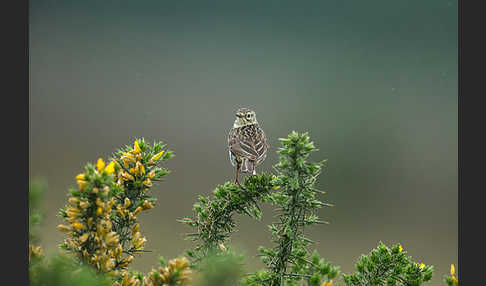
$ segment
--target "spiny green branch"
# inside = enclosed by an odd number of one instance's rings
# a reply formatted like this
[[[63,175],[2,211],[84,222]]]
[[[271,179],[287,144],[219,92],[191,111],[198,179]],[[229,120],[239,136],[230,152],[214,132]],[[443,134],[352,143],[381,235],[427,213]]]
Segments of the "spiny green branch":
[[[433,272],[433,266],[427,266],[422,263],[417,263],[412,261],[411,257],[408,257],[400,244],[395,245],[390,249],[380,241],[377,248],[372,250],[368,255],[362,255],[356,264],[356,273],[348,275],[343,274],[343,279],[348,286],[386,285],[407,286],[418,286],[431,279]]]
[[[319,285],[321,281],[335,276],[338,272],[337,268],[330,268],[326,271],[318,271],[325,266],[319,265],[319,259],[314,263],[308,258],[310,255],[305,247],[313,241],[304,236],[304,227],[315,224],[323,224],[328,223],[319,219],[314,213],[315,209],[333,205],[324,203],[316,199],[317,190],[315,190],[314,185],[325,161],[316,163],[306,161],[310,153],[317,150],[306,133],[300,134],[294,131],[286,138],[280,138],[281,146],[277,152],[279,156],[279,161],[275,168],[278,172],[276,182],[281,188],[268,196],[266,200],[277,206],[278,222],[274,223],[270,227],[276,245],[273,249],[259,248],[262,254],[262,260],[267,266],[268,272],[261,272],[249,277],[246,281],[247,285],[264,285],[279,286],[289,284],[293,285],[301,280],[306,280],[309,285]]]
[[[236,225],[232,215],[237,214],[244,214],[257,219],[261,218],[261,212],[257,203],[270,193],[275,186],[275,177],[263,173],[262,175],[250,176],[245,179],[243,188],[228,182],[223,185],[217,186],[213,193],[213,197],[207,196],[208,197],[200,196],[198,203],[194,204],[193,210],[196,212],[194,218],[185,218],[180,221],[194,228],[195,232],[188,234],[186,239],[198,242],[196,246],[193,250],[187,251],[187,255],[192,258],[196,263],[214,251],[220,251],[225,249],[224,244],[235,230]]]

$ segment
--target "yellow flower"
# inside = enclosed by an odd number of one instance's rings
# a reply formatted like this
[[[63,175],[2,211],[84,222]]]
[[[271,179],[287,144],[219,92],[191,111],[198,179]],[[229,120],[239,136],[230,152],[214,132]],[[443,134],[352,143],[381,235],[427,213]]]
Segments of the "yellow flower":
[[[129,198],[125,198],[124,200],[124,204],[123,206],[124,208],[128,208],[131,204],[131,202]]]
[[[223,243],[221,241],[218,245],[221,251],[225,252],[227,250]]]
[[[79,240],[82,242],[80,243],[84,243],[88,238],[89,236],[89,233],[84,233],[83,235],[79,237]]]
[[[156,161],[160,159],[163,154],[164,154],[165,150],[162,150],[162,151],[155,155],[149,160],[152,161]]]
[[[116,258],[120,259],[122,256],[123,250],[121,245],[120,243],[116,249],[115,249],[113,253]]]
[[[96,205],[100,206],[101,207],[105,206],[104,205],[104,204],[101,200],[100,198],[96,198]]]
[[[105,210],[108,212],[111,212],[111,210],[115,203],[116,203],[113,198],[109,200],[106,204]]]
[[[84,188],[88,185],[88,182],[83,180],[77,180],[77,185],[78,183],[79,188],[81,191],[85,189]]]
[[[321,286],[332,286],[333,282],[333,280],[329,280],[331,281],[326,281],[321,284]]]
[[[71,218],[77,217],[79,215],[80,211],[78,208],[70,207],[66,210],[66,212],[67,216]]]
[[[189,261],[186,257],[181,257],[183,258],[176,259],[176,264],[179,269],[184,268],[186,268],[190,266],[190,262]]]
[[[97,169],[99,172],[103,171],[105,167],[105,163],[103,159],[101,158],[99,158],[96,165]]]
[[[149,186],[152,186],[153,183],[152,182],[148,177],[147,179],[143,181],[143,185],[147,186],[151,187]]]
[[[145,169],[143,165],[138,161],[136,164],[136,167],[133,173],[137,174],[135,175],[145,174]]]
[[[132,235],[134,235],[138,232],[140,228],[140,224],[138,223],[136,223],[133,227],[132,231]]]
[[[120,177],[124,180],[126,181],[130,181],[134,180],[134,177],[130,174],[124,171],[120,173]]]
[[[280,189],[280,186],[274,186],[273,189],[278,190],[276,189]]]
[[[31,244],[29,244],[29,261],[32,258],[38,257],[42,256],[43,252],[43,249],[39,246],[37,246],[37,247]]]
[[[70,197],[68,200],[68,202],[74,205],[79,201],[79,199],[74,197]]]
[[[101,207],[98,207],[97,210],[97,215],[101,215],[103,211]]]
[[[62,232],[67,232],[71,230],[69,226],[63,225],[61,224],[57,226],[57,229]]]
[[[457,285],[458,285],[458,281],[456,277],[454,276],[451,277],[451,278],[454,284]]]
[[[104,266],[105,269],[108,270],[112,269],[114,265],[114,259],[106,259]]]
[[[77,222],[75,222],[72,224],[74,228],[76,228],[78,230],[84,229],[85,227],[82,223],[75,221]]]
[[[81,173],[77,175],[76,178],[78,180],[85,180],[85,174],[83,173]]]
[[[124,211],[123,209],[122,211],[122,206],[120,205],[117,206],[117,210],[123,218],[124,217],[126,216],[126,215]]]
[[[142,207],[137,207],[133,213],[134,216],[138,215],[143,209]]]
[[[133,262],[134,258],[132,255],[131,255],[127,257],[127,262],[129,263]]]
[[[137,140],[134,141],[134,146],[135,154],[141,153],[141,149]]]
[[[119,243],[119,239],[117,233],[115,232],[111,232],[106,235],[105,240],[108,245],[112,245],[113,246]]]
[[[122,267],[126,267],[131,263],[132,263],[134,259],[135,258],[131,255],[127,257],[121,261],[119,265]]]
[[[424,262],[423,264],[422,262],[419,266],[420,269],[423,269],[425,266]]]
[[[148,201],[146,199],[143,204],[143,209],[146,210],[154,208],[154,205]]]
[[[455,268],[454,264],[451,264],[450,271],[450,273],[453,277],[455,274]]]
[[[115,163],[116,162],[112,161],[111,162],[105,169],[106,173],[109,175],[113,174],[115,171]]]
[[[155,171],[152,171],[147,174],[147,178],[152,179],[155,177]]]
[[[135,217],[134,214],[130,212],[128,214],[128,219],[130,222],[133,221],[137,221],[136,215]]]
[[[402,252],[403,250],[403,248],[400,244],[399,248],[399,252]]]
[[[80,208],[85,209],[89,206],[89,203],[85,201],[81,202],[80,201],[79,206]]]
[[[132,245],[133,245],[135,249],[141,249],[146,242],[147,241],[145,237],[141,237],[141,236],[140,232],[138,232],[133,236]]]

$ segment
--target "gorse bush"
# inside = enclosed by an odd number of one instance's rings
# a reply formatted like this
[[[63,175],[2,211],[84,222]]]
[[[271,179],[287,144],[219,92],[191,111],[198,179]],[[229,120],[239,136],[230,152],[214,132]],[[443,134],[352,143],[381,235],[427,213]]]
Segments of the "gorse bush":
[[[107,276],[98,273],[94,268],[84,265],[75,257],[75,256],[61,253],[45,259],[44,263],[32,263],[32,271],[35,275],[30,280],[30,286],[63,286],[67,285],[74,286],[84,286],[88,285],[93,286],[112,286],[112,280]]]
[[[68,285],[157,286],[193,285],[202,286],[233,286],[237,285],[260,286],[331,286],[340,276],[347,286],[367,285],[420,285],[432,278],[433,267],[413,262],[399,243],[390,249],[381,243],[368,255],[363,255],[356,264],[356,273],[340,275],[339,267],[326,260],[315,250],[309,250],[313,240],[305,234],[308,227],[328,223],[317,216],[317,209],[334,206],[319,199],[325,193],[316,189],[315,184],[326,161],[308,162],[308,156],[317,149],[307,133],[292,132],[288,137],[280,139],[279,160],[274,166],[275,173],[265,173],[247,176],[241,186],[228,182],[218,185],[211,195],[199,197],[193,208],[194,215],[179,220],[193,229],[186,238],[194,242],[194,248],[185,251],[185,255],[167,261],[161,257],[158,265],[148,273],[138,272],[130,267],[136,257],[146,252],[147,238],[143,236],[138,216],[155,207],[157,200],[151,191],[153,185],[170,173],[161,165],[175,155],[161,142],[148,143],[143,139],[136,139],[132,145],[123,147],[112,154],[111,158],[99,158],[95,164],[88,163],[82,172],[76,176],[77,187],[68,190],[68,204],[58,212],[63,222],[57,228],[67,236],[60,245],[60,253],[45,257],[39,244],[38,226],[41,220],[41,201],[46,185],[32,181],[29,192],[29,274],[31,285]],[[245,273],[244,255],[231,248],[231,236],[237,229],[235,215],[244,215],[259,220],[262,216],[260,204],[269,204],[275,206],[277,220],[269,226],[274,246],[270,248],[259,247],[259,252],[265,268],[254,273]],[[452,265],[451,276],[443,278],[446,285],[459,285]]]
[[[137,221],[137,214],[152,209],[156,200],[148,194],[153,181],[159,180],[169,172],[156,165],[172,157],[172,152],[162,148],[166,147],[161,143],[155,143],[151,146],[143,140],[135,140],[133,147],[126,147],[116,152],[108,166],[101,157],[95,165],[88,164],[84,172],[76,176],[78,188],[70,190],[69,205],[60,211],[60,215],[69,225],[59,225],[58,229],[66,233],[68,237],[61,246],[65,250],[75,253],[81,260],[94,266],[100,271],[114,276],[127,274],[122,272],[132,263],[135,254],[142,253],[147,239],[140,233],[140,225]]]
[[[46,186],[43,181],[36,180],[29,183],[29,261],[32,259],[36,259],[41,257],[43,253],[42,247],[34,245],[39,242],[39,225],[41,221],[42,217],[41,210],[41,204],[43,196],[45,192]]]
[[[322,224],[326,222],[319,219],[314,211],[324,206],[333,206],[317,199],[316,195],[321,192],[315,189],[314,185],[325,161],[314,163],[305,161],[312,151],[316,151],[314,144],[306,133],[302,134],[292,132],[288,137],[280,139],[282,146],[278,149],[279,161],[275,166],[277,173],[274,184],[279,185],[278,189],[267,195],[263,200],[277,206],[278,221],[269,226],[272,234],[275,247],[271,249],[261,247],[262,261],[268,268],[251,276],[244,282],[249,285],[298,285],[298,281],[305,281],[309,285],[319,285],[335,277],[338,273],[338,269],[323,262],[316,251],[311,257],[306,247],[313,241],[305,236],[304,228],[314,224]]]
[[[198,265],[198,271],[195,279],[196,285],[201,286],[228,285],[238,285],[245,273],[244,262],[244,256],[237,252],[231,250],[227,250],[222,252],[210,252]]]
[[[141,139],[137,139],[132,146],[127,146],[115,152],[108,165],[101,157],[94,166],[88,163],[84,172],[76,176],[78,188],[70,190],[69,204],[59,212],[66,223],[58,226],[59,230],[66,233],[67,237],[61,245],[62,249],[74,254],[80,261],[92,266],[100,272],[113,277],[114,285],[185,285],[189,280],[189,264],[186,258],[179,258],[169,261],[168,265],[163,265],[146,276],[140,273],[129,271],[129,266],[133,261],[135,255],[145,252],[145,246],[147,239],[142,235],[137,216],[141,213],[154,208],[157,198],[150,196],[150,190],[154,182],[160,181],[170,171],[158,165],[172,157],[173,153],[161,142],[156,142],[152,145]]]
[[[38,232],[40,223],[42,218],[41,211],[41,204],[43,196],[44,195],[46,186],[44,182],[36,180],[29,183],[29,194],[28,198],[29,208],[29,247],[28,251],[29,267],[29,279],[35,278],[36,272],[37,272],[35,266],[40,265],[43,259],[43,249],[35,244],[39,242],[39,234]]]
[[[224,243],[228,240],[231,234],[235,230],[236,224],[233,218],[234,214],[244,214],[257,219],[261,218],[261,212],[258,206],[258,202],[274,188],[276,187],[274,177],[264,174],[256,176],[251,176],[246,178],[244,184],[244,189],[234,184],[228,182],[216,188],[213,193],[214,198],[199,196],[199,202],[195,204],[193,209],[196,214],[194,218],[183,218],[182,222],[194,228],[195,232],[188,234],[188,239],[197,242],[197,246],[192,250],[186,252],[188,256],[194,259],[194,263],[197,263],[210,254],[214,255],[217,250],[226,251]]]
[[[400,244],[394,245],[391,249],[380,242],[378,247],[371,251],[370,255],[362,255],[356,264],[356,273],[349,275],[343,275],[343,279],[348,286],[383,285],[387,285],[416,286],[420,285],[424,282],[428,281],[432,278],[433,270],[433,266],[426,266],[425,264],[412,262],[411,257],[408,257]]]
[[[456,276],[456,272],[454,264],[451,264],[450,271],[450,276],[446,276],[444,279],[448,286],[457,286],[458,284],[458,278]]]

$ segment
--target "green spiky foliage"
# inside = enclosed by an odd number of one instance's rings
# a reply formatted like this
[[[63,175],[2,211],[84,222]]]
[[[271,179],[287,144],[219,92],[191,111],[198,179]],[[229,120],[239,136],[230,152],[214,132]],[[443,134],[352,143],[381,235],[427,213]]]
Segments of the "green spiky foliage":
[[[261,218],[261,212],[259,208],[258,203],[264,196],[268,195],[275,186],[274,177],[266,174],[246,177],[242,188],[236,185],[228,182],[223,185],[219,185],[213,192],[213,196],[199,196],[199,203],[195,203],[193,209],[196,215],[192,218],[185,218],[180,221],[188,225],[196,231],[188,234],[187,239],[197,243],[195,248],[186,252],[191,259],[195,265],[210,254],[212,255],[216,252],[220,252],[225,250],[226,246],[224,245],[231,235],[235,230],[236,226],[234,219],[234,214],[244,214],[257,219]]]
[[[173,153],[161,142],[150,144],[142,138],[134,141],[133,146],[127,146],[114,153],[108,164],[100,157],[95,165],[87,164],[85,171],[76,176],[78,188],[70,190],[68,204],[58,213],[65,223],[58,226],[58,230],[66,233],[66,238],[61,245],[62,249],[75,254],[82,261],[93,266],[101,272],[108,273],[119,280],[127,276],[128,267],[133,261],[135,255],[146,252],[145,247],[147,240],[141,233],[138,215],[143,212],[148,211],[155,206],[156,198],[151,195],[151,188],[154,182],[159,181],[170,172],[159,165],[172,157]]]
[[[46,183],[41,180],[34,180],[29,183],[29,243],[38,243],[39,237],[38,228],[42,219],[41,211],[41,207],[43,198],[46,188]]]
[[[348,275],[343,274],[343,278],[347,286],[379,286],[383,285],[398,286],[418,286],[430,280],[433,274],[433,266],[427,266],[421,263],[413,262],[411,257],[407,256],[400,244],[395,245],[390,249],[380,241],[377,248],[372,250],[368,255],[362,255],[356,263],[356,273]]]
[[[450,276],[448,275],[443,278],[444,282],[449,286],[455,286],[459,285],[458,277],[456,271],[454,264],[451,264],[450,272]]]
[[[326,206],[333,206],[317,199],[317,194],[322,192],[315,189],[314,185],[325,161],[316,163],[305,161],[312,152],[317,150],[307,133],[300,134],[294,131],[286,138],[280,138],[281,146],[277,152],[279,156],[279,161],[275,168],[278,174],[275,183],[281,187],[264,199],[276,206],[278,221],[269,226],[276,246],[270,249],[261,247],[262,260],[267,269],[249,276],[244,283],[248,285],[269,285],[273,286],[288,285],[298,285],[302,282],[307,282],[307,285],[319,285],[323,282],[334,277],[338,274],[338,268],[333,267],[329,264],[324,263],[317,254],[311,255],[306,247],[313,241],[305,236],[304,228],[316,224],[323,224],[328,223],[319,219],[315,213],[317,209]]]
[[[334,278],[336,278],[339,273],[339,267],[335,266],[332,266],[331,262],[325,261],[325,259],[320,257],[319,253],[315,249],[311,256],[309,261],[306,261],[305,265],[302,272],[305,277],[306,285],[313,286],[325,285],[330,285]]]
[[[39,226],[41,222],[42,218],[41,211],[42,213],[42,203],[44,195],[46,188],[46,184],[44,181],[36,179],[29,182],[29,247],[28,251],[29,253],[29,276],[31,279],[35,277],[35,271],[38,266],[44,261],[43,250],[40,246],[34,245],[39,242],[40,235],[39,234]]]
[[[112,280],[107,276],[98,272],[90,266],[82,264],[76,257],[65,254],[57,254],[46,259],[45,263],[39,263],[35,265],[33,274],[29,282],[29,285],[34,286],[63,286],[67,285],[74,286],[83,286],[87,285],[98,286],[112,286]]]
[[[144,210],[154,207],[157,200],[151,193],[152,184],[162,180],[171,171],[159,165],[174,157],[174,152],[167,149],[167,146],[161,141],[157,141],[152,144],[142,138],[134,140],[140,148],[138,154],[133,146],[126,146],[117,150],[112,156],[112,160],[117,162],[118,181],[117,182],[121,187],[115,196],[117,211],[112,214],[113,230],[119,234],[120,243],[122,244],[124,253],[132,255],[146,251],[138,249],[134,244],[134,234],[136,230],[138,222],[130,214],[135,214],[138,207]],[[137,166],[143,167],[143,171],[137,172]]]
[[[211,254],[206,257],[201,263],[199,267],[200,269],[199,275],[195,281],[195,285],[200,286],[213,286],[217,285],[222,286],[232,286],[239,285],[239,283],[244,274],[244,258],[242,254],[229,250],[224,252]]]

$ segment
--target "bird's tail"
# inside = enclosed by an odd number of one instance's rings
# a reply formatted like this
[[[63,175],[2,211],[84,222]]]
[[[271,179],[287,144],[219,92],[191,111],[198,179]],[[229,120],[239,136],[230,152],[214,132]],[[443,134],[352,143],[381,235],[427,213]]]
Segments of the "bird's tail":
[[[254,161],[247,159],[246,158],[242,160],[241,168],[241,172],[246,173],[255,174],[255,165]]]

